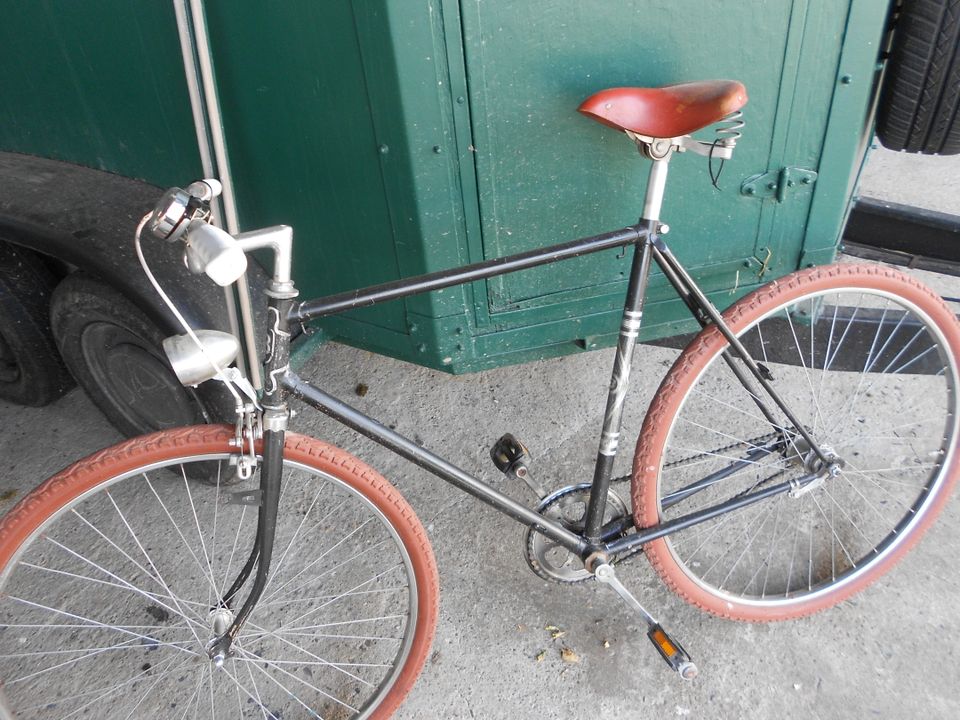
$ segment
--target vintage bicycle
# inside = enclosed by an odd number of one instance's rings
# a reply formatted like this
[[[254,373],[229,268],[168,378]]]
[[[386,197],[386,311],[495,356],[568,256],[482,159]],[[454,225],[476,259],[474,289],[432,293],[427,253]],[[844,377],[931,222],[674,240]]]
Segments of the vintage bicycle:
[[[624,133],[652,163],[641,218],[636,225],[564,244],[313,300],[300,301],[291,278],[292,229],[281,226],[231,236],[209,222],[219,183],[209,180],[170,190],[137,229],[137,251],[152,281],[140,244],[142,232],[183,244],[187,268],[228,286],[246,270],[246,252],[271,250],[264,390],[259,394],[233,366],[239,341],[228,333],[190,328],[163,343],[174,371],[186,386],[213,379],[225,382],[238,403],[237,424],[166,430],[116,445],[78,462],[37,487],[0,521],[0,715],[13,718],[140,717],[385,718],[399,707],[427,660],[438,612],[438,576],[428,536],[410,506],[383,476],[339,448],[289,431],[289,398],[296,397],[525,525],[523,553],[532,571],[558,584],[595,580],[612,588],[647,625],[649,638],[670,667],[689,680],[698,672],[690,657],[617,577],[617,564],[642,551],[669,587],[703,610],[737,620],[764,621],[798,617],[832,606],[865,587],[895,564],[935,519],[957,477],[957,392],[960,325],[941,299],[920,283],[888,267],[846,264],[804,269],[753,291],[720,314],[669,250],[660,214],[670,160],[684,151],[707,156],[712,163],[731,158],[739,137],[746,90],[735,81],[707,81],[659,87],[603,90],[585,101],[579,111]],[[592,483],[572,483],[528,507],[296,375],[289,367],[291,328],[324,316],[613,248],[632,249],[633,257]],[[643,421],[629,478],[611,477],[649,275],[655,262],[702,328],[664,377]],[[490,449],[497,470],[532,485],[523,444],[507,434]],[[695,140],[691,133],[720,123],[715,141]],[[622,480],[630,483],[630,509],[611,488]]]

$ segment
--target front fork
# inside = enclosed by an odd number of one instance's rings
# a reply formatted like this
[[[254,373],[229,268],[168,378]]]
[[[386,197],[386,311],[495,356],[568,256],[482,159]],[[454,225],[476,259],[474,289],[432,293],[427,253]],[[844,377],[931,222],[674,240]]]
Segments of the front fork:
[[[286,401],[286,392],[278,381],[289,368],[290,336],[287,318],[293,299],[297,293],[291,282],[279,283],[275,279],[269,291],[267,348],[264,361],[265,383],[262,405],[264,409],[262,423],[262,460],[260,466],[259,507],[257,531],[253,547],[247,561],[228,591],[213,610],[228,609],[235,596],[246,582],[255,567],[256,572],[249,594],[227,630],[212,639],[207,647],[208,655],[218,667],[231,655],[232,645],[262,595],[268,580],[274,545],[281,485],[284,439],[289,413]]]

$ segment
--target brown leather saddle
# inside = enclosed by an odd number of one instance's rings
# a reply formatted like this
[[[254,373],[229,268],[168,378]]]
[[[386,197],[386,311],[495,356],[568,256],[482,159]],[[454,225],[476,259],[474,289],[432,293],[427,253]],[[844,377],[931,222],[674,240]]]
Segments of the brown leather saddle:
[[[729,80],[710,80],[669,85],[658,88],[614,88],[601,91],[591,96],[580,105],[579,112],[615,129],[653,138],[671,138],[683,136],[710,125],[741,109],[748,101],[746,90],[741,82]]]

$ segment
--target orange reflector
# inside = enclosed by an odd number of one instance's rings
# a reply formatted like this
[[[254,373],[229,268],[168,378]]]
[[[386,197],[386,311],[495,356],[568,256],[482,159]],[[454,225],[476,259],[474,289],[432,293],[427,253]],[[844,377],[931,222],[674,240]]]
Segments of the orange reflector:
[[[678,653],[678,649],[671,641],[663,630],[657,627],[651,634],[650,636],[653,641],[669,659]]]

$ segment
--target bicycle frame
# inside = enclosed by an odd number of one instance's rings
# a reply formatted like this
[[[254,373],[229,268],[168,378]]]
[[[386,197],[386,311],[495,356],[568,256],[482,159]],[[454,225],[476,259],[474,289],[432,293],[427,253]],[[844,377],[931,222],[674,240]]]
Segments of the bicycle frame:
[[[252,589],[226,632],[210,643],[206,651],[215,664],[222,664],[230,654],[233,641],[260,598],[267,581],[277,520],[284,436],[289,416],[286,399],[288,393],[552,540],[579,556],[587,569],[610,568],[609,561],[652,540],[789,491],[798,490],[820,477],[813,473],[751,492],[651,527],[636,529],[631,514],[603,524],[635,344],[639,335],[651,264],[655,261],[702,327],[714,323],[730,344],[722,356],[773,429],[776,439],[768,448],[753,448],[749,455],[675,492],[667,499],[672,505],[744,469],[756,452],[778,452],[800,436],[826,469],[831,462],[772,387],[769,369],[754,360],[724,322],[720,314],[662,241],[659,218],[670,156],[677,145],[653,146],[638,138],[638,148],[652,161],[641,221],[626,228],[536,250],[294,304],[297,293],[291,278],[292,229],[282,226],[245,233],[235,238],[242,251],[269,248],[274,252],[274,268],[269,288],[267,349],[265,355],[265,385],[262,398],[262,463],[260,477],[260,506],[256,536],[251,553],[221,604],[227,607],[256,567]],[[455,465],[304,380],[289,369],[291,326],[338,313],[619,247],[625,250],[630,245],[634,250],[583,533],[579,534],[519,503]],[[790,423],[780,424],[762,397],[771,399]],[[733,361],[740,358],[747,372]]]
[[[304,323],[313,319],[445,287],[470,282],[616,247],[636,246],[611,384],[612,402],[608,402],[590,497],[587,526],[580,536],[519,503],[474,476],[287,370],[279,378],[283,388],[313,407],[516,520],[539,531],[583,558],[598,551],[611,555],[628,552],[652,540],[802,486],[816,477],[812,474],[795,481],[780,483],[719,505],[612,540],[631,527],[622,522],[603,527],[597,518],[602,518],[619,434],[619,414],[610,413],[611,407],[621,409],[629,378],[629,355],[636,342],[651,259],[655,261],[700,322],[705,325],[713,315],[722,324],[719,314],[685,272],[646,220],[625,229],[525,253],[300,303],[289,310],[286,323]],[[731,349],[750,366],[757,366],[739,343]],[[709,476],[697,482],[702,488],[720,479]],[[771,388],[771,398],[786,411],[785,407]],[[749,392],[759,399],[757,392],[741,377]],[[758,367],[756,378],[765,381]]]
[[[782,436],[786,431],[766,406],[753,383],[759,384],[792,424],[792,431],[803,437],[817,454],[823,454],[768,382],[769,370],[755,362],[726,326],[719,313],[666,246],[659,234],[659,213],[665,184],[668,158],[654,159],[642,219],[634,226],[536,250],[294,304],[290,298],[271,298],[271,315],[274,319],[269,347],[266,378],[308,404],[525,525],[533,528],[585,559],[594,554],[606,557],[632,551],[649,541],[805,485],[817,477],[813,474],[772,486],[637,532],[622,535],[634,526],[630,517],[604,525],[602,521],[618,444],[622,409],[628,386],[632,354],[639,333],[651,262],[656,263],[701,325],[716,324],[731,344],[725,358],[767,419]],[[584,530],[579,535],[519,503],[455,465],[297,376],[288,366],[289,327],[337,313],[551,263],[617,247],[635,247]],[[678,501],[740,470],[747,464],[741,461],[696,482],[678,494]],[[282,391],[269,381],[265,407],[282,404]],[[745,363],[750,375],[732,363],[730,351]]]

